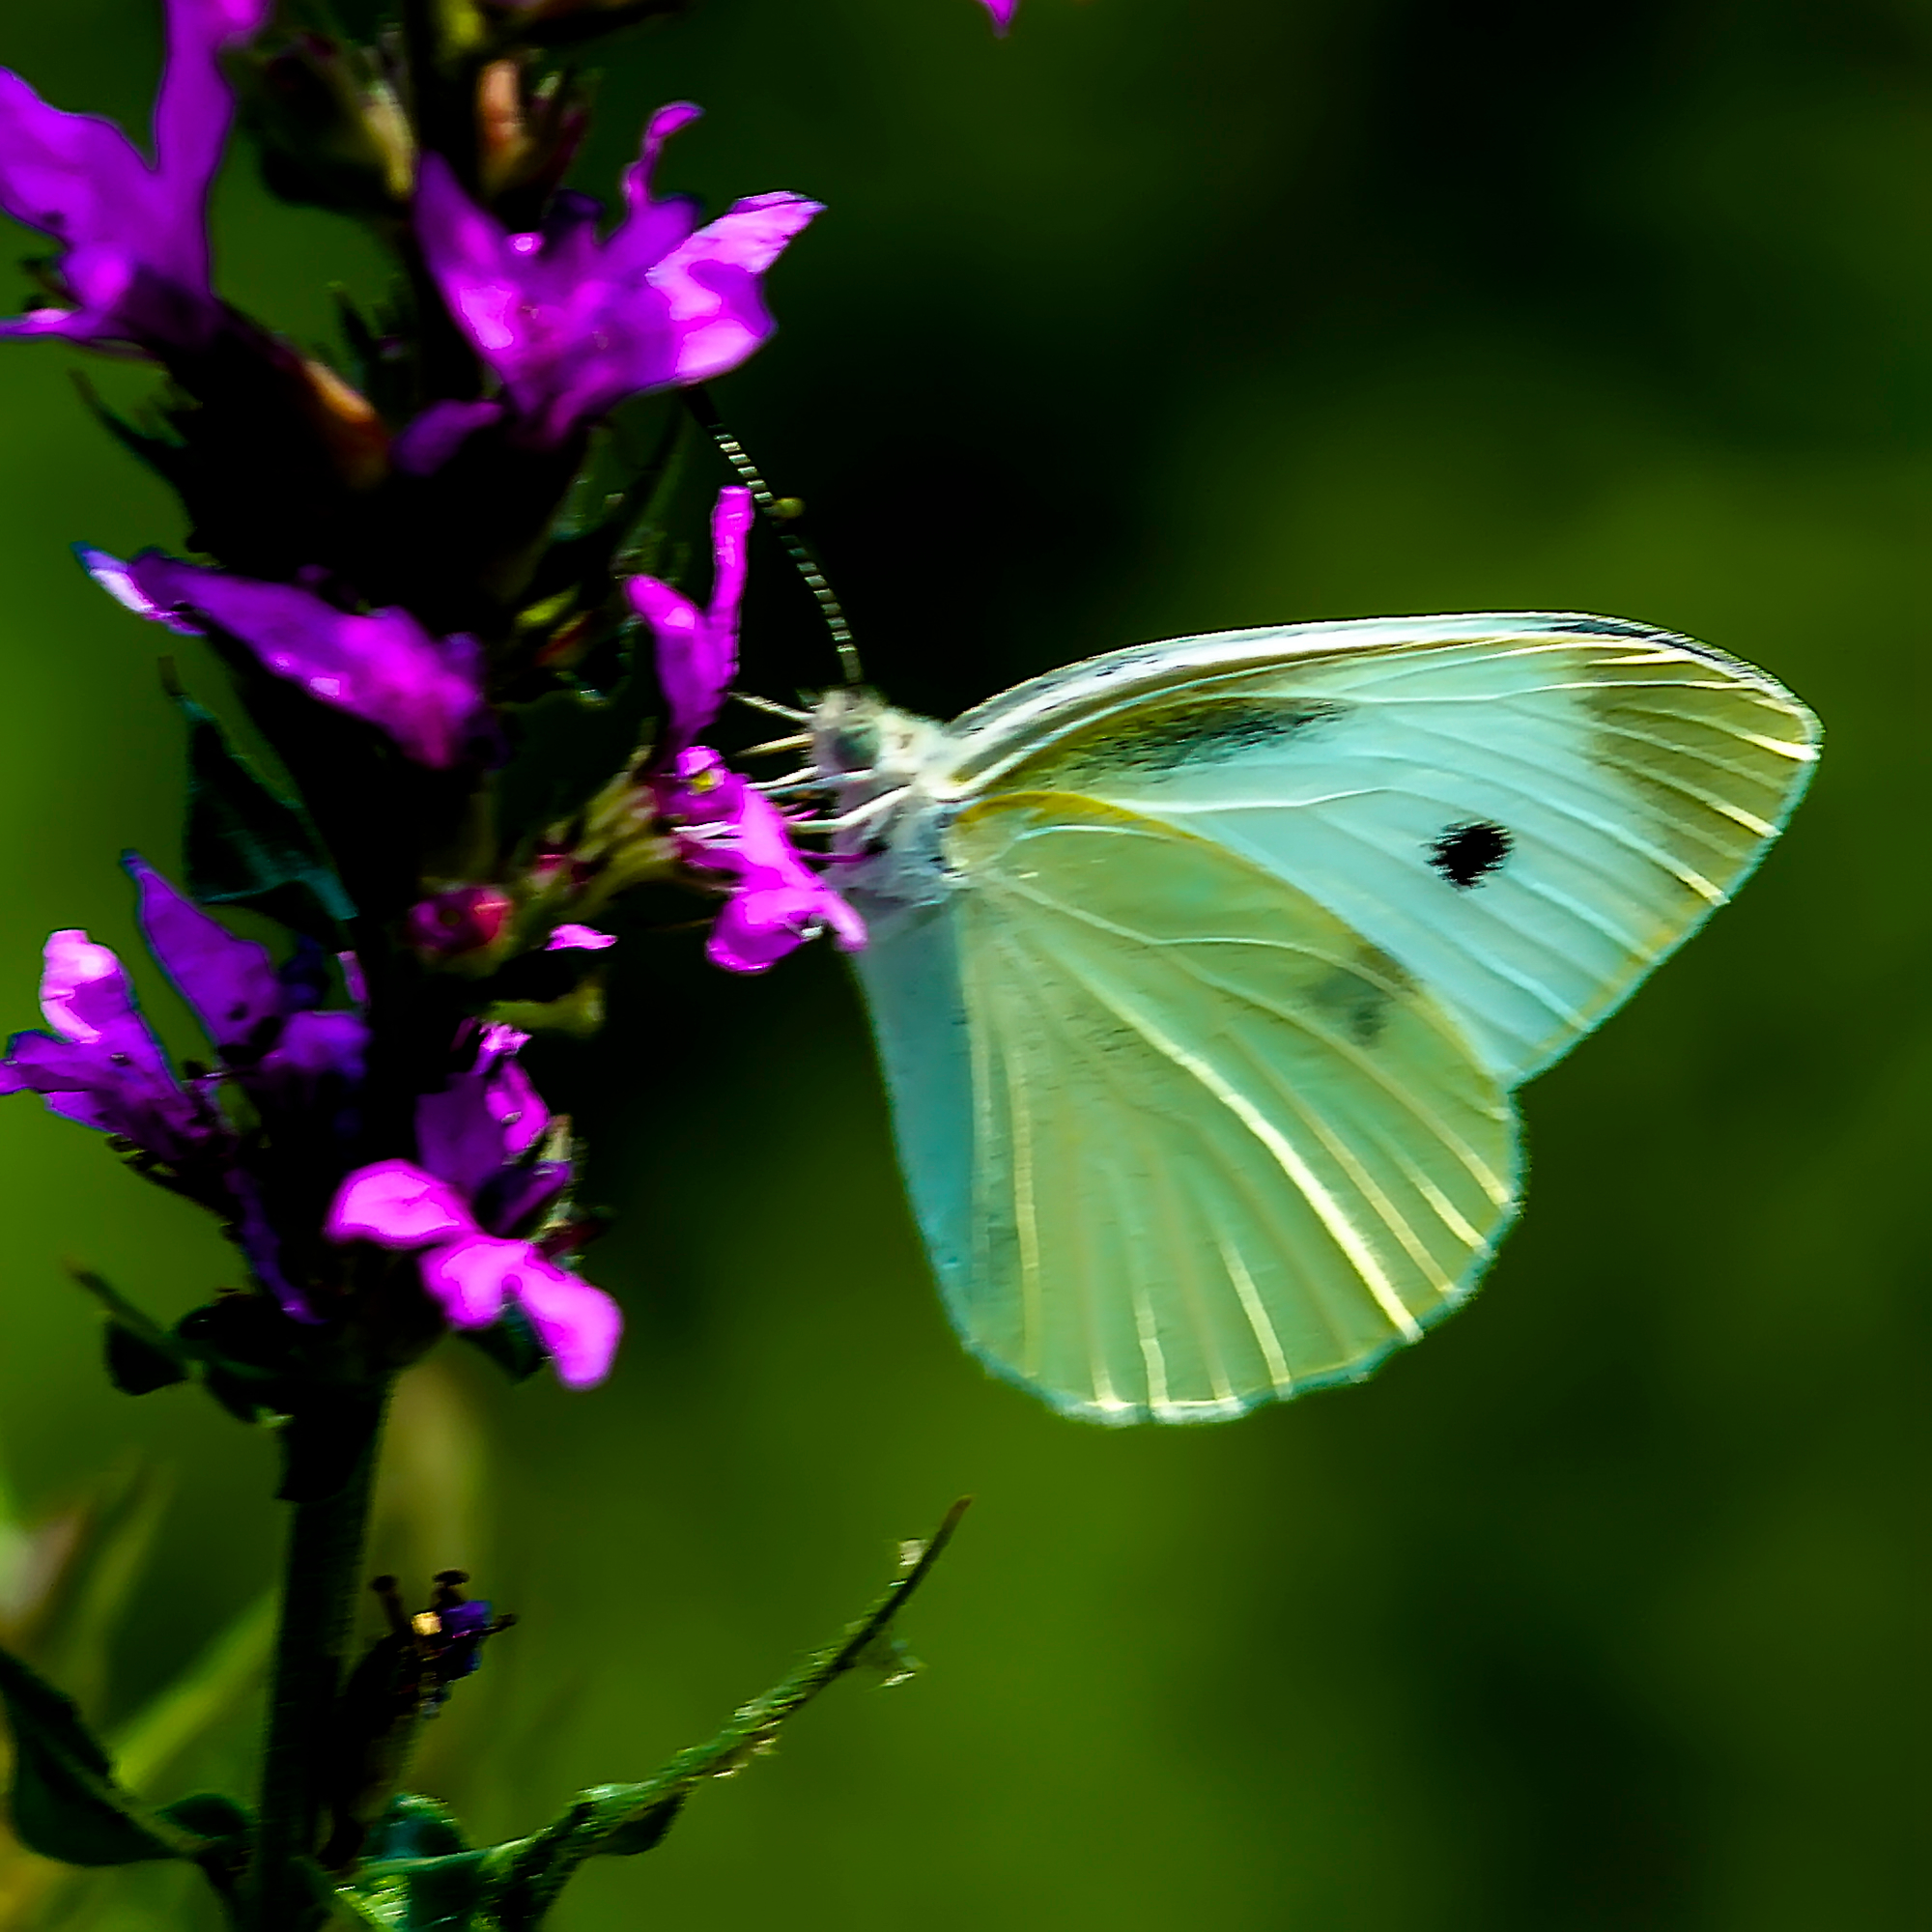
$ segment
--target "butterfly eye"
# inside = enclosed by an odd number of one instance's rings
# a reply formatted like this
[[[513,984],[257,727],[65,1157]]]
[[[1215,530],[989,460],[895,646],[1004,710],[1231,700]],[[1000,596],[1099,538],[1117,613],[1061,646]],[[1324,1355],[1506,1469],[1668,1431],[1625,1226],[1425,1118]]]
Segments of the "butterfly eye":
[[[882,750],[882,735],[877,720],[862,719],[842,724],[831,734],[827,748],[831,764],[840,772],[866,772],[877,767]]]

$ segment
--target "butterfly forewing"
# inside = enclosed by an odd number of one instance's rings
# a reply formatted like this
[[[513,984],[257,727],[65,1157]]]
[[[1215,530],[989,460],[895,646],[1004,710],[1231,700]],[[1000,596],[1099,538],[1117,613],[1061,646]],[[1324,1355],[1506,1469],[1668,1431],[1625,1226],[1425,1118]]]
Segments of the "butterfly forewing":
[[[1497,1077],[1512,1086],[1555,1058],[1597,1023],[1743,879],[1794,805],[1815,754],[1816,724],[1803,706],[1763,674],[1684,640],[1605,620],[1520,617],[1299,628],[1265,634],[1144,648],[1039,681],[962,721],[960,762],[974,790],[1064,789],[1128,807],[1223,845],[1300,888],[1384,952],[1447,1006]]]
[[[1395,962],[1303,893],[1221,846],[1157,821],[1071,794],[1007,794],[969,808],[950,830],[949,856],[972,885],[945,914],[882,927],[865,961],[915,1199],[957,1324],[985,1359],[1073,1411],[1112,1420],[1209,1418],[1362,1371],[1455,1301],[1487,1253],[1514,1203],[1514,1128],[1505,1097],[1448,1014]]]

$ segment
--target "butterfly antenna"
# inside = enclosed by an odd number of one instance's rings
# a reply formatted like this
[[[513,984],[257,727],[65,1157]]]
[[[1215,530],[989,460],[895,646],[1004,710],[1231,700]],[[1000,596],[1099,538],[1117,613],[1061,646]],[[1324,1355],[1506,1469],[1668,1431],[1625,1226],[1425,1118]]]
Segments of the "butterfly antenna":
[[[796,499],[776,497],[753,460],[723,420],[702,385],[693,385],[682,390],[686,407],[752,494],[758,511],[768,520],[816,603],[832,638],[845,683],[855,686],[863,681],[863,670],[848,621],[812,550],[790,525],[801,509]]]

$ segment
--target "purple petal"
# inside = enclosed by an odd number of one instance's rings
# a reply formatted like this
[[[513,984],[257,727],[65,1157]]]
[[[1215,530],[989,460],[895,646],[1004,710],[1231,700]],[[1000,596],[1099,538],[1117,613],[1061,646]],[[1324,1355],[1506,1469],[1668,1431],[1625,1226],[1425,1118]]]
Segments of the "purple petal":
[[[330,1134],[341,1144],[353,1141],[360,1125],[359,1100],[365,1073],[369,1029],[358,1013],[300,1011],[288,1018],[272,1049],[237,1074],[238,1081],[262,1115],[271,1136],[291,1125],[309,1141]]]
[[[756,513],[750,490],[733,485],[720,492],[712,519],[714,572],[711,605],[703,612],[671,586],[646,575],[628,580],[625,588],[634,610],[651,627],[656,642],[656,668],[668,713],[660,760],[671,758],[688,749],[716,717],[736,671],[741,609],[748,569],[748,537]]]
[[[617,936],[582,923],[566,923],[556,926],[550,935],[545,950],[549,952],[567,950],[604,951],[617,945]]]
[[[854,952],[866,944],[865,924],[857,912],[811,869],[792,843],[786,822],[772,802],[725,769],[715,752],[696,746],[679,756],[672,779],[659,782],[660,809],[683,831],[683,856],[689,864],[731,876],[733,890],[707,941],[707,957],[727,971],[760,973],[804,943],[830,929],[840,949]]]
[[[412,420],[391,441],[390,458],[395,470],[420,478],[440,469],[471,435],[498,421],[503,413],[502,404],[492,401],[451,401],[436,402]]]
[[[139,588],[128,564],[99,550],[76,543],[72,553],[96,583],[124,608],[149,620],[158,622],[181,635],[193,636],[205,635],[200,628],[157,605]]]
[[[435,639],[403,609],[388,609],[364,615],[347,614],[298,585],[255,582],[148,553],[129,566],[138,591],[161,608],[186,607],[241,641],[271,671],[299,684],[321,702],[379,726],[414,761],[435,769],[448,769],[469,751],[486,719],[476,651],[467,639]]]
[[[266,948],[237,937],[181,895],[138,855],[129,853],[122,862],[139,887],[139,923],[149,948],[216,1045],[224,1050],[244,1045],[265,1023],[281,1016],[284,990]]]
[[[707,941],[707,957],[723,969],[747,974],[761,973],[802,945],[830,930],[841,951],[861,950],[867,941],[864,923],[852,907],[814,876],[807,873],[802,879],[763,878],[742,884],[725,903]]]
[[[654,197],[650,181],[668,139],[701,117],[703,111],[692,102],[675,102],[659,109],[646,128],[639,160],[624,175],[627,214],[606,244],[612,273],[628,276],[641,273],[685,241],[697,227],[697,203],[690,196]]]
[[[99,1132],[122,1135],[153,1154],[169,1161],[183,1160],[214,1134],[214,1124],[199,1118],[193,1100],[167,1075],[157,1077],[141,1068],[118,1063],[100,1048],[81,1046],[30,1031],[12,1039],[5,1093],[32,1091],[42,1094],[49,1111]]]
[[[666,749],[681,751],[711,723],[730,673],[713,689],[707,625],[697,607],[671,585],[647,575],[627,579],[624,589],[634,611],[649,626],[655,638],[657,673],[667,703]]]
[[[139,1013],[129,982],[115,953],[90,941],[83,930],[70,929],[53,933],[45,944],[40,1004],[46,1018],[63,1039],[93,1048],[110,1061],[165,1089],[177,1085],[166,1056]]]
[[[572,1167],[568,1161],[549,1161],[504,1172],[486,1189],[478,1207],[479,1219],[485,1227],[496,1233],[512,1233],[555,1201],[572,1179]]]
[[[407,1250],[448,1240],[476,1232],[467,1206],[455,1189],[407,1160],[391,1159],[355,1170],[341,1182],[325,1220],[324,1233],[332,1242],[366,1239],[390,1249]]]
[[[541,1138],[551,1122],[548,1107],[520,1065],[509,1061],[490,1078],[486,1090],[488,1101],[500,1131],[505,1151],[512,1159],[523,1155]]]
[[[226,43],[258,31],[272,10],[272,0],[168,0],[169,48],[155,109],[155,144],[157,175],[167,185],[178,233],[172,238],[177,271],[173,277],[186,287],[206,289],[208,278],[205,208],[208,187],[219,163],[233,111],[233,99],[217,59]]]
[[[608,1376],[622,1328],[621,1310],[609,1294],[561,1268],[534,1248],[527,1248],[528,1258],[509,1286],[551,1356],[560,1381],[572,1389],[594,1386]]]
[[[549,1125],[549,1110],[514,1057],[529,1037],[506,1026],[485,1028],[473,1068],[452,1078],[441,1091],[419,1096],[414,1114],[418,1153],[425,1167],[473,1199],[535,1145]]]
[[[422,1256],[421,1269],[424,1286],[440,1304],[451,1326],[474,1330],[492,1325],[500,1316],[505,1300],[530,1249],[528,1243],[474,1234]]]
[[[415,207],[416,227],[427,264],[456,323],[504,384],[531,440],[552,445],[631,395],[717,374],[741,362],[773,330],[756,281],[818,207],[792,195],[772,195],[742,202],[718,222],[694,232],[695,210],[684,197],[653,198],[648,177],[664,140],[696,111],[681,102],[653,118],[640,159],[626,175],[627,213],[606,242],[596,239],[594,204],[580,196],[557,196],[542,232],[511,235],[469,200],[445,163],[432,155],[422,164]]]
[[[15,1036],[10,1044],[5,1093],[30,1090],[43,1094],[50,1111],[99,1131],[120,1134],[165,1160],[181,1160],[219,1131],[217,1119],[203,1112],[177,1081],[165,1055],[139,1013],[119,962],[108,949],[94,946],[81,931],[65,931],[49,938],[42,1003],[61,1037],[31,1031]]]
[[[16,220],[54,238],[70,252],[68,280],[84,306],[103,309],[96,333],[112,333],[112,301],[129,286],[147,236],[160,240],[163,250],[172,239],[156,178],[142,155],[117,127],[99,116],[64,112],[47,104],[19,75],[0,69],[0,208]],[[77,263],[71,257],[73,250],[87,250],[87,260]]]
[[[1016,14],[1018,0],[981,0],[991,17],[996,35],[1005,37]]]
[[[171,0],[168,10],[168,53],[155,113],[156,156],[152,165],[115,126],[96,116],[66,113],[47,104],[16,75],[0,71],[0,209],[62,243],[61,274],[79,310],[40,310],[4,328],[6,334],[59,333],[79,341],[191,346],[205,340],[220,318],[209,286],[205,209],[234,107],[216,57],[223,43],[261,25],[269,0]]]
[[[673,377],[678,384],[702,383],[740,365],[775,331],[758,281],[791,240],[824,210],[822,205],[792,194],[776,193],[740,200],[723,216],[699,230],[649,272],[648,283],[665,297],[677,342]]]
[[[244,1078],[251,1084],[270,1084],[284,1088],[292,1085],[309,1094],[324,1081],[334,1080],[352,1092],[360,1088],[364,1076],[369,1029],[358,1013],[304,1011],[290,1016],[280,1033],[275,1045]]]
[[[46,942],[40,994],[43,1012],[61,1038],[87,1046],[102,1043],[134,1013],[132,989],[115,952],[91,941],[82,929],[62,929],[51,934]]]
[[[528,270],[501,225],[469,199],[446,161],[437,154],[425,155],[419,167],[414,213],[417,234],[427,265],[452,315],[483,358],[514,386],[523,379],[526,322],[523,312]]]
[[[471,1199],[498,1174],[507,1162],[502,1130],[487,1102],[483,1081],[471,1073],[458,1076],[440,1092],[419,1096],[414,1110],[417,1152],[425,1167]]]

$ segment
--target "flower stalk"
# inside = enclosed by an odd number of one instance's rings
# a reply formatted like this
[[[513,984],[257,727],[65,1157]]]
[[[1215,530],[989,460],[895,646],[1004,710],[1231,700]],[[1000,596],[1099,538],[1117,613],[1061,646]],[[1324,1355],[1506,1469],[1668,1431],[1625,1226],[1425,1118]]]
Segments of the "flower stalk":
[[[315,1861],[325,1834],[324,1801],[333,1721],[362,1589],[368,1521],[387,1395],[385,1388],[377,1402],[346,1480],[334,1493],[293,1504],[271,1679],[255,1849],[240,1915],[243,1932],[304,1932],[327,1918],[327,1892],[318,1885]]]

